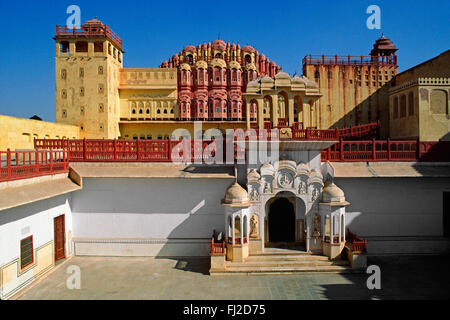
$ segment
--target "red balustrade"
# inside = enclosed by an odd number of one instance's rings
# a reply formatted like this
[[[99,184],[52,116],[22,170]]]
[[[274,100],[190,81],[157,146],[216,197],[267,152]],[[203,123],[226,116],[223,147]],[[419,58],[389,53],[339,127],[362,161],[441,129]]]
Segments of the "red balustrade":
[[[212,237],[211,242],[211,247],[210,251],[211,255],[225,255],[226,253],[226,247],[225,242],[215,242],[214,237]]]
[[[354,56],[332,55],[306,55],[302,61],[304,65],[353,65],[357,66],[372,65],[395,65],[395,61],[387,57],[369,56]]]
[[[66,25],[56,25],[56,36],[73,37],[88,37],[103,36],[109,39],[121,49],[122,49],[122,42],[121,38],[116,35],[107,25],[101,24],[94,24],[92,25],[86,24],[77,28],[73,28],[73,29]]]
[[[69,169],[68,150],[46,150],[24,151],[8,151],[0,151],[0,182],[16,180],[41,176],[68,172]]]
[[[419,142],[416,140],[394,141],[389,139],[382,141],[371,140],[357,141],[342,141],[321,152],[321,157],[322,161],[339,162],[355,162],[368,161],[372,162],[383,161],[450,161],[450,142]]]
[[[366,253],[367,251],[367,240],[363,240],[349,230],[347,230],[347,241],[351,243],[352,245],[352,251],[355,253]]]

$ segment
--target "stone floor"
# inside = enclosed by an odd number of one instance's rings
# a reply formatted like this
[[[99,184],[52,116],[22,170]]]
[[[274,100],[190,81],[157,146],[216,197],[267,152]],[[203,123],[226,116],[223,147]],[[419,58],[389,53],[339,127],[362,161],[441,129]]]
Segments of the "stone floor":
[[[19,299],[49,299],[53,300],[66,299],[190,299],[199,300],[229,299],[258,300],[281,299],[307,300],[314,299],[450,299],[450,256],[413,256],[391,257],[369,257],[369,264],[375,264],[381,267],[381,290],[368,290],[366,284],[368,274],[309,274],[266,276],[208,276],[209,260],[202,258],[178,259],[124,258],[75,257],[62,264],[54,271],[25,292]],[[66,281],[70,275],[65,272],[70,265],[79,265],[81,272],[81,290],[67,290]]]

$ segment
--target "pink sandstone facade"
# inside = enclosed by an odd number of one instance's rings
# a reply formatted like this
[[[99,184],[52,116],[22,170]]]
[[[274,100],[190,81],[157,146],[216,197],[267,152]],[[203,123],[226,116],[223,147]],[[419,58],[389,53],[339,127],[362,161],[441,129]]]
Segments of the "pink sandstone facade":
[[[180,111],[180,120],[235,120],[240,121],[246,118],[246,111],[242,97],[248,83],[258,78],[267,75],[273,78],[280,71],[280,67],[274,62],[270,62],[268,58],[261,54],[251,46],[247,45],[242,48],[237,44],[217,40],[211,43],[195,46],[190,45],[186,47],[178,54],[174,54],[169,60],[162,63],[160,68],[178,68],[178,100]],[[250,120],[256,120],[257,114],[257,106],[253,103],[250,107]]]

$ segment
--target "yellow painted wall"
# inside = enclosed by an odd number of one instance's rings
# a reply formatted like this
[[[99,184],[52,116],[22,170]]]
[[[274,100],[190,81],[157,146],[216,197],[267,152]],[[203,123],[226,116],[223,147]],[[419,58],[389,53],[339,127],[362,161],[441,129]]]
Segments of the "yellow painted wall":
[[[359,124],[375,122],[380,119],[382,123],[382,135],[387,136],[389,125],[389,101],[388,92],[391,80],[398,72],[397,66],[373,66],[331,65],[306,65],[303,71],[306,77],[314,81],[319,84],[319,89],[322,96],[317,102],[318,122],[318,128],[323,129],[348,127]],[[320,78],[315,78],[317,70]]]
[[[126,139],[141,138],[139,139],[149,138],[149,134],[152,139],[158,139],[158,137],[164,138],[166,136],[170,136],[177,129],[184,129],[188,130],[192,138],[194,135],[194,122],[149,122],[145,123],[131,122],[121,122],[120,126],[121,138]],[[202,129],[203,131],[214,128],[222,130],[239,128],[244,129],[247,127],[245,122],[236,123],[216,122],[202,122]]]
[[[79,126],[84,138],[116,138],[119,134],[118,122],[120,117],[119,86],[120,79],[119,70],[123,67],[123,62],[121,50],[115,47],[113,43],[105,39],[74,39],[69,41],[70,51],[64,53],[60,52],[60,40],[56,41],[55,73],[56,89],[56,122]],[[88,41],[88,52],[76,52],[76,41]],[[103,46],[103,52],[94,52],[94,42],[101,42]]]
[[[42,121],[12,117],[8,116],[0,115],[0,150],[4,151],[8,149],[14,150],[17,149],[34,149],[34,138],[43,139],[59,139],[64,138],[77,139],[81,138],[80,131],[78,127],[70,125],[54,123]]]
[[[23,285],[23,283],[31,282],[38,278],[50,270],[55,266],[53,249],[54,245],[53,240],[34,250],[34,263],[23,270],[19,270],[20,259],[18,258],[0,267],[0,285],[4,297],[9,297],[17,292]]]

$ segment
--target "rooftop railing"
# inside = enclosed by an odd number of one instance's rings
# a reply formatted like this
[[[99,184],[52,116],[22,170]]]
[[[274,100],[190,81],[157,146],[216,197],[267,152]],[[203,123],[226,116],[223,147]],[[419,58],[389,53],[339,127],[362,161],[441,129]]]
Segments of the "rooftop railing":
[[[69,169],[68,150],[45,150],[23,151],[8,151],[0,151],[0,182],[17,180],[61,173],[66,173]]]
[[[374,65],[395,65],[396,63],[391,57],[383,56],[354,56],[332,55],[306,55],[302,61],[303,65],[353,65],[357,66]]]
[[[102,36],[106,37],[112,41],[116,45],[122,50],[122,39],[117,36],[107,25],[93,24],[95,25],[85,25],[87,24],[75,28],[71,28],[66,25],[56,25],[56,36],[75,37],[95,37]]]

